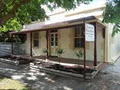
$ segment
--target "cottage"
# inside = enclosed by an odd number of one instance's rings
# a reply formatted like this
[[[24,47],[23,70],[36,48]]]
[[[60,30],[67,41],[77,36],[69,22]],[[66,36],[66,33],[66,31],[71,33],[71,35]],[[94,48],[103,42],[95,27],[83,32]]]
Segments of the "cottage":
[[[116,35],[116,36],[112,38],[111,36],[113,25],[111,24],[105,24],[101,22],[103,10],[105,6],[105,4],[104,2],[100,3],[95,7],[92,6],[96,4],[94,3],[89,4],[91,5],[82,5],[76,9],[75,10],[67,11],[66,11],[62,9],[57,11],[57,10],[51,13],[47,13],[50,18],[50,20],[43,22],[36,21],[29,25],[26,25],[20,32],[14,31],[16,32],[11,32],[12,35],[22,34],[26,34],[27,39],[26,40],[26,54],[30,55],[31,56],[37,56],[42,57],[46,55],[42,52],[44,48],[48,50],[47,54],[47,58],[54,60],[58,55],[56,51],[58,49],[62,49],[65,51],[64,54],[60,55],[63,60],[63,62],[69,62],[74,60],[73,64],[75,62],[77,61],[74,61],[79,59],[75,56],[75,52],[79,51],[80,50],[83,54],[85,50],[86,51],[85,56],[84,58],[84,54],[82,58],[81,56],[81,60],[84,60],[85,57],[87,61],[93,61],[94,66],[95,66],[101,62],[105,62],[114,63],[117,58],[119,57],[120,53],[120,47],[119,43],[120,39],[120,35]],[[88,23],[94,26],[94,41],[88,42],[86,41],[85,43],[85,24]]]

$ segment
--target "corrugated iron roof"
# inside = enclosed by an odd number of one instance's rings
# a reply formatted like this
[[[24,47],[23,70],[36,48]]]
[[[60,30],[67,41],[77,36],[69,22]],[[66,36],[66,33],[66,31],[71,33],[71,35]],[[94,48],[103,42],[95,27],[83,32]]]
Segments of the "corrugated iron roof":
[[[97,18],[93,16],[89,16],[89,17],[80,18],[72,20],[70,20],[62,22],[55,23],[43,25],[39,25],[41,26],[34,28],[36,27],[28,29],[23,29],[20,31],[14,31],[9,33],[14,34],[19,34],[31,32],[39,31],[43,31],[48,30],[57,29],[66,28],[71,26],[75,26],[79,24],[81,24],[79,23],[83,21],[86,20],[84,21],[95,20],[99,20]]]

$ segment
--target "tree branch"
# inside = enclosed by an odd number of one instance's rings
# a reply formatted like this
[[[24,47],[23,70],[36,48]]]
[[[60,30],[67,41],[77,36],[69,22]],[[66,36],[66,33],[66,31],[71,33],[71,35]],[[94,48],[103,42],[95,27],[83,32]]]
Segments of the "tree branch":
[[[7,7],[3,7],[4,8],[1,8],[0,13],[2,14],[3,13],[7,10]],[[9,6],[13,6],[15,4],[15,0],[13,0],[10,4]],[[2,7],[4,5],[0,6]]]
[[[11,19],[9,18],[14,18],[15,17],[15,13],[18,9],[19,8],[23,5],[24,5],[30,2],[32,0],[20,0],[20,2],[19,3],[15,3],[13,6],[12,10],[0,20],[0,26],[1,26],[7,22],[7,20]]]
[[[1,8],[3,4],[2,1],[3,0],[0,0],[0,8]]]

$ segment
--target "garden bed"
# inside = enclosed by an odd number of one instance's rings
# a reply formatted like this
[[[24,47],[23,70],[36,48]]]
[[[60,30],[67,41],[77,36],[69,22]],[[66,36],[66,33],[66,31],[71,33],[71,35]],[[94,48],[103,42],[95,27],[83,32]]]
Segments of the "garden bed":
[[[84,70],[82,67],[74,66],[68,66],[56,64],[52,64],[50,65],[49,65],[45,66],[47,65],[40,67],[41,71],[45,71],[44,72],[58,75],[63,76],[72,77],[83,78],[83,74]],[[95,77],[95,75],[99,72],[93,69],[88,69],[87,67],[86,72],[86,79],[91,79]]]
[[[9,55],[10,56],[6,56],[0,57],[0,62],[2,62],[16,65],[20,65],[27,64],[34,61],[33,59],[25,58],[19,56],[15,56]]]

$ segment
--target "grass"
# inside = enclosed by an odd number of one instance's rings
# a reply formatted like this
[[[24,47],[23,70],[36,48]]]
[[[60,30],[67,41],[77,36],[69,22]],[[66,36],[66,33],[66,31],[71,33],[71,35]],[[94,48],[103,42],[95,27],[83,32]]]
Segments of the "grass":
[[[12,90],[29,90],[26,86],[20,83],[19,81],[7,78],[3,78],[1,79],[0,80],[0,90],[4,90],[2,89],[9,90],[9,89]]]

